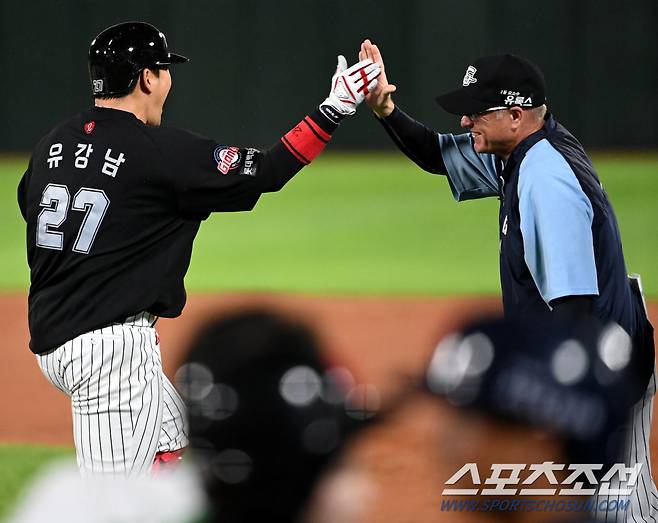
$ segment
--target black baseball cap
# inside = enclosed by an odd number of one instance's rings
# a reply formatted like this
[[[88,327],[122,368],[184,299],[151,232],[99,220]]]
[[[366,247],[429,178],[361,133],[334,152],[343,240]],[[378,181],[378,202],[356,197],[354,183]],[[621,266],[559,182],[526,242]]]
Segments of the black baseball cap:
[[[510,54],[481,57],[472,64],[468,66],[462,81],[462,87],[439,96],[435,99],[439,105],[449,113],[457,115],[467,115],[481,112],[494,108],[514,107],[531,108],[539,107],[546,102],[544,77],[540,69],[533,63],[523,58]]]

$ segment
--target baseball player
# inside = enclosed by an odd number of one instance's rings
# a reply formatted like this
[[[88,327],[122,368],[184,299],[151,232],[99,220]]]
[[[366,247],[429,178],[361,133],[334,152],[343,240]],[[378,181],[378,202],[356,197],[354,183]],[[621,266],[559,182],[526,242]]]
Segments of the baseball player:
[[[266,151],[226,144],[177,129],[160,126],[163,107],[171,86],[170,66],[189,61],[186,57],[170,52],[165,35],[151,24],[129,21],[107,28],[92,41],[89,50],[89,70],[95,105],[57,126],[38,143],[18,188],[18,202],[25,221],[31,281],[29,297],[30,347],[48,381],[71,397],[77,461],[83,473],[141,474],[150,470],[156,453],[165,461],[177,456],[187,443],[184,408],[177,393],[162,372],[159,341],[154,327],[157,317],[177,317],[186,301],[183,279],[189,265],[193,241],[202,221],[215,211],[251,211],[262,193],[278,191],[301,169],[319,155],[344,116],[353,114],[367,92],[375,86],[380,68],[369,59],[348,68],[344,57],[340,56],[328,99]]]
[[[510,318],[558,317],[576,321],[590,314],[604,322],[615,321],[630,335],[643,356],[643,379],[647,383],[646,392],[637,398],[625,459],[626,463],[643,463],[642,480],[635,489],[628,517],[644,521],[658,516],[658,494],[652,479],[648,445],[652,402],[655,391],[653,329],[647,317],[638,278],[628,279],[615,214],[590,160],[580,144],[547,110],[544,78],[537,66],[515,55],[484,56],[467,67],[459,88],[436,98],[438,102],[449,113],[461,116],[461,125],[468,133],[458,135],[437,133],[416,121],[394,104],[391,95],[397,88],[387,82],[380,50],[367,39],[361,46],[360,59],[370,57],[383,67],[377,88],[368,95],[367,102],[393,141],[415,163],[428,172],[446,175],[454,198],[458,201],[497,196],[500,200],[500,274],[505,315]]]

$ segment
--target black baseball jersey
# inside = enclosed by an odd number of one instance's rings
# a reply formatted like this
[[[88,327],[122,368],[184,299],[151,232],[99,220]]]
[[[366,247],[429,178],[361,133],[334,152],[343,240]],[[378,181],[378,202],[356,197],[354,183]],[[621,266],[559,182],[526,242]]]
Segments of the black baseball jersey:
[[[296,154],[290,140],[279,142],[267,151],[229,146],[178,129],[145,125],[131,113],[113,109],[94,107],[59,125],[38,143],[18,188],[19,207],[26,222],[28,262],[31,270],[29,302],[30,349],[35,353],[43,353],[83,333],[116,322],[142,311],[165,317],[175,317],[181,313],[186,297],[183,281],[190,261],[192,244],[201,222],[213,211],[246,211],[252,209],[262,193],[278,190],[307,163]],[[326,139],[336,126],[317,111],[311,115],[317,131]]]

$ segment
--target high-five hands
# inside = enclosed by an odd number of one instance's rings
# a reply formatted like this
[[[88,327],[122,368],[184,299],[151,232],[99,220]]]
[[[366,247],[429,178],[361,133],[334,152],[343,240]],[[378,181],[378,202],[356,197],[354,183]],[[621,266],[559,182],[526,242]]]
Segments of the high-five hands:
[[[381,70],[376,87],[369,89],[370,93],[366,97],[366,102],[369,106],[380,118],[384,118],[392,113],[395,107],[392,99],[391,94],[396,91],[396,86],[388,82],[381,53],[377,46],[367,39],[361,45],[359,56],[360,61],[369,59],[380,66]]]
[[[381,67],[370,58],[364,59],[348,68],[346,58],[339,54],[337,67],[332,79],[331,90],[329,95],[320,107],[324,114],[334,120],[338,120],[342,116],[355,114],[357,107],[372,90],[377,88],[377,78],[382,71]]]

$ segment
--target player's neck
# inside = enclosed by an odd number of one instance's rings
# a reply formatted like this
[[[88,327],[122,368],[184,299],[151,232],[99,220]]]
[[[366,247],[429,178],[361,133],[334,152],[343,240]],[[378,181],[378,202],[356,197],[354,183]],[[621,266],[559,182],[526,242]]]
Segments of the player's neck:
[[[103,99],[95,99],[95,107],[104,107],[129,112],[133,114],[141,121],[146,124],[147,122],[147,112],[146,108],[131,96],[126,96],[121,98]]]

